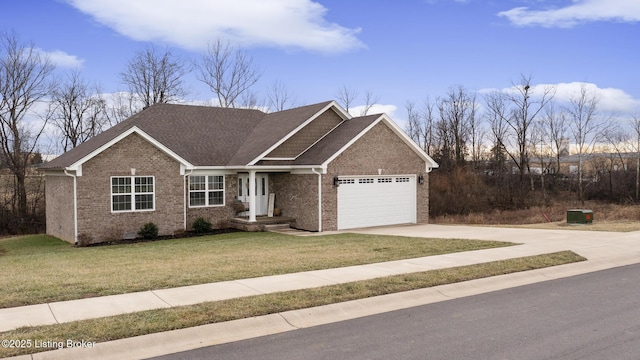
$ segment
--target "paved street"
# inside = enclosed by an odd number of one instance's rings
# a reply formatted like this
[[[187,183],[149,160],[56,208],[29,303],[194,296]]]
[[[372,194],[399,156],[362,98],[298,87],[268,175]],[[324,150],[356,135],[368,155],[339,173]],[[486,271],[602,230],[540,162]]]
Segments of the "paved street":
[[[444,359],[516,359],[520,360],[559,359],[638,359],[640,346],[640,282],[640,264],[624,267],[529,285],[341,322],[242,341],[214,346],[157,358],[162,360],[233,359]]]

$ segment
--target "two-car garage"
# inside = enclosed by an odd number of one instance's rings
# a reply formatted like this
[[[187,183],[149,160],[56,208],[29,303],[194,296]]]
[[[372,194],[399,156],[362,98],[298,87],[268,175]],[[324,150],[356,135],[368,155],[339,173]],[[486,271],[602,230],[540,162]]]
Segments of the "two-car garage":
[[[337,226],[339,230],[366,227],[410,223],[416,223],[416,175],[372,175],[370,176],[342,176],[338,178],[337,201],[337,210],[338,222]]]

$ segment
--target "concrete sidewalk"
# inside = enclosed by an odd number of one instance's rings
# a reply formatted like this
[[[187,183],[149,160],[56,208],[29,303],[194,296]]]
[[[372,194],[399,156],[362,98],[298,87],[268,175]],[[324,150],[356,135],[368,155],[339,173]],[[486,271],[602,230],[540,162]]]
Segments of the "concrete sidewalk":
[[[70,348],[29,355],[24,359],[113,358],[144,358],[216,344],[338,321],[491,291],[640,262],[640,232],[622,233],[558,230],[545,230],[435,225],[407,225],[352,231],[357,233],[444,238],[458,238],[515,242],[523,245],[348,267],[191,286],[5,309],[0,309],[0,331],[7,331],[18,327],[61,323],[153,309],[165,308],[256,295],[330,285],[393,275],[481,263],[566,250],[571,250],[590,260],[584,262],[401,293],[260,317],[198,327],[102,343],[91,349]]]

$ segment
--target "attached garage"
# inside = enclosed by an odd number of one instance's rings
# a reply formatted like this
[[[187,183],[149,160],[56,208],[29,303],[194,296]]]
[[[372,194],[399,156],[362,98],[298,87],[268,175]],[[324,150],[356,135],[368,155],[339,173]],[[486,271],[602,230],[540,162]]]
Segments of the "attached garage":
[[[340,230],[364,227],[389,225],[409,223],[416,223],[416,175],[393,175],[377,176],[360,176],[338,177],[337,207],[338,229]]]

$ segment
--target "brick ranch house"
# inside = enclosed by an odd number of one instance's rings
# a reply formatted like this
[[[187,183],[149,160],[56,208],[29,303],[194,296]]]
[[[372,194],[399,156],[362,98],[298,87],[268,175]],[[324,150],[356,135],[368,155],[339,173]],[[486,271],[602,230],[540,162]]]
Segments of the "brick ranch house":
[[[330,101],[273,113],[266,113],[256,110],[165,104],[153,105],[42,166],[46,181],[46,220],[47,234],[81,245],[116,240],[134,236],[143,224],[153,222],[158,226],[160,235],[179,234],[189,229],[194,220],[201,217],[218,226],[225,226],[238,215],[237,204],[243,204],[243,215],[250,224],[277,207],[283,216],[294,218],[293,227],[313,231],[324,231],[404,223],[428,222],[428,174],[437,164],[385,114],[352,117],[334,101]]]

